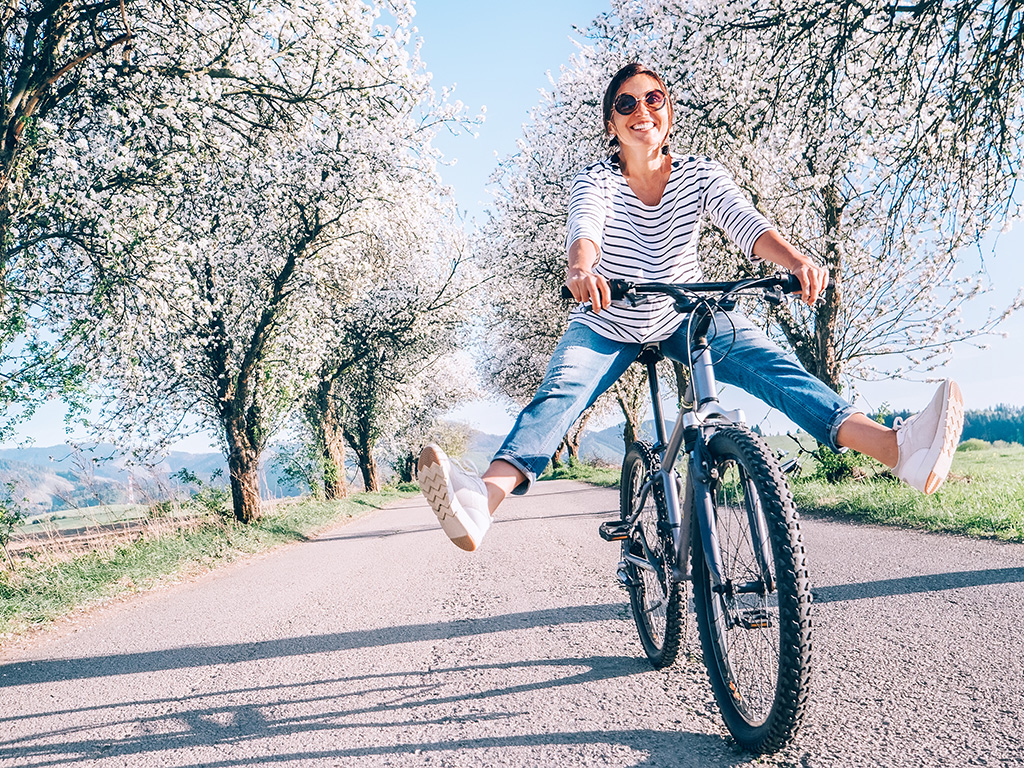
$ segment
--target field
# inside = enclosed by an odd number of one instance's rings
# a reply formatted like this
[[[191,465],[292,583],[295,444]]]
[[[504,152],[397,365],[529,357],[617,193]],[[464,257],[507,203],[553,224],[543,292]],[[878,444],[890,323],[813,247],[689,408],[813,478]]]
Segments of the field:
[[[816,478],[817,463],[805,454],[801,458],[802,472],[790,481],[800,514],[839,517],[873,523],[905,526],[955,534],[1019,542],[1024,541],[1024,446],[1011,443],[990,444],[979,440],[970,440],[963,444],[955,455],[949,479],[936,494],[925,496],[893,478],[882,465],[864,460],[864,477],[835,484]],[[568,464],[556,471],[549,470],[544,477],[575,479],[612,487],[618,483],[619,469],[578,464]],[[795,452],[795,443],[785,436],[769,438],[768,442],[774,450]],[[810,447],[810,441],[803,440],[804,447]]]
[[[974,440],[963,443],[955,455],[949,479],[933,496],[925,496],[892,478],[877,465],[874,473],[862,480],[833,485],[812,478],[813,469],[808,468],[792,486],[798,507],[804,514],[822,514],[882,524],[890,524],[965,535],[1019,542],[1024,540],[1024,445],[1002,443],[990,444]]]

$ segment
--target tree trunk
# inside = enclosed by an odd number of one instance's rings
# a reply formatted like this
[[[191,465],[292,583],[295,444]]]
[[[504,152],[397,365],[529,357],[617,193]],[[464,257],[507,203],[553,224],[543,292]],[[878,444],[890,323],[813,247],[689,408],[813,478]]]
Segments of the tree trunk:
[[[639,433],[639,426],[628,410],[624,407],[621,398],[619,403],[626,418],[623,428],[623,437],[626,450],[637,440]]]
[[[815,313],[814,341],[816,368],[810,372],[837,393],[842,389],[840,378],[842,370],[836,347],[836,334],[841,302],[841,254],[837,246],[844,204],[836,188],[831,185],[824,190],[824,229],[825,245],[823,257],[833,284],[832,290],[826,291]]]
[[[364,485],[365,491],[379,491],[381,487],[379,468],[376,461],[372,458],[372,451],[365,456],[359,455],[359,463]]]
[[[689,369],[682,363],[676,361],[672,361],[675,378],[677,394],[677,406],[680,411],[684,407],[687,390],[689,386]]]
[[[579,455],[581,438],[588,422],[594,412],[593,406],[585,411],[571,428],[565,437],[564,444],[569,454],[571,460],[579,461],[580,457]]]
[[[409,483],[414,481],[414,475],[417,463],[417,455],[410,451],[404,454],[398,463],[397,469],[399,476],[399,481],[403,483]]]
[[[345,443],[340,429],[333,426],[333,417],[330,421],[331,427],[327,422],[327,416],[319,437],[323,453],[324,477],[324,486],[325,498],[329,500],[335,500],[347,497],[348,493],[345,471]]]
[[[562,456],[567,444],[567,438],[563,437],[562,441],[559,444],[554,453],[551,457],[550,462],[552,468],[557,469],[563,465]]]
[[[629,370],[614,386],[614,392],[616,399],[625,418],[623,437],[626,451],[639,437],[642,425],[642,417],[646,401],[646,389],[647,377],[646,370],[634,368]]]
[[[259,463],[259,451],[236,429],[229,427],[227,436],[229,448],[228,461],[234,516],[236,520],[247,524],[261,518],[261,504],[258,473]]]
[[[322,469],[322,481],[325,500],[335,500],[348,496],[345,465],[345,454],[346,448],[342,425],[342,406],[333,394],[335,380],[322,376],[317,387],[305,399],[302,408],[304,419],[313,438],[315,449],[319,452]]]
[[[356,455],[365,491],[379,491],[381,486],[379,468],[373,456],[375,444],[375,440],[370,435],[368,422],[361,419],[356,426],[358,432],[348,428],[344,428],[345,439]]]

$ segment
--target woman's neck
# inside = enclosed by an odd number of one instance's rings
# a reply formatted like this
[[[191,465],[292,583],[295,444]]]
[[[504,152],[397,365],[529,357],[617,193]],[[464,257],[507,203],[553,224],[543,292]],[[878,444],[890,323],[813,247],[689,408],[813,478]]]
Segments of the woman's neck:
[[[663,174],[670,164],[670,159],[668,155],[663,153],[660,147],[656,152],[629,150],[620,147],[619,158],[623,173],[626,177],[640,180],[645,179],[650,180]]]
[[[623,175],[629,187],[639,200],[647,206],[655,206],[660,203],[671,173],[671,156],[659,152],[656,158],[643,155],[632,160],[620,153],[620,163]]]

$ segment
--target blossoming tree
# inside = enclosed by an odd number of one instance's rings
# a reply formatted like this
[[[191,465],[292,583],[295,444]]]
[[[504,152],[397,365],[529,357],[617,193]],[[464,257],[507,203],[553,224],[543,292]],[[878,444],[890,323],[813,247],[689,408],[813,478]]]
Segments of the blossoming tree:
[[[835,285],[818,307],[783,306],[772,316],[774,332],[787,341],[810,371],[838,391],[852,379],[902,375],[942,365],[955,343],[981,339],[1023,303],[1021,298],[979,322],[965,323],[960,310],[986,290],[983,265],[969,259],[969,247],[1019,212],[1011,194],[1020,170],[1024,92],[1021,76],[1024,15],[1019,1],[863,5],[842,0],[808,4],[792,0],[704,2],[700,0],[613,0],[610,11],[593,20],[580,50],[543,97],[526,128],[517,154],[503,162],[495,176],[499,198],[486,238],[505,279],[544,286],[539,295],[553,296],[564,275],[563,232],[567,186],[573,172],[606,154],[599,102],[610,76],[628,60],[646,62],[665,77],[675,104],[675,128],[669,142],[674,154],[704,153],[723,163],[760,208],[788,239],[828,267]],[[499,318],[506,313],[508,334],[529,350],[511,347],[519,359],[544,358],[561,312],[553,302],[518,304],[522,290],[512,290],[514,300],[497,303]],[[723,278],[755,271],[714,229],[704,229],[701,248],[706,274]]]
[[[434,123],[450,118],[455,108],[435,103],[420,62],[410,52],[409,9],[393,4],[394,28],[377,26],[378,9],[355,0],[322,1],[293,6],[270,2],[246,4],[234,18],[207,8],[160,16],[166,35],[148,47],[134,47],[131,71],[122,78],[96,72],[109,89],[126,94],[110,108],[87,114],[66,141],[77,149],[74,172],[57,175],[52,194],[93,207],[104,236],[99,251],[62,242],[63,253],[88,253],[93,260],[86,302],[69,298],[68,313],[91,311],[90,353],[108,387],[107,405],[97,425],[121,443],[152,445],[172,440],[188,428],[215,427],[224,438],[235,516],[246,522],[260,515],[258,472],[261,453],[294,405],[324,351],[319,339],[300,336],[306,329],[304,303],[326,288],[341,302],[354,279],[368,276],[355,242],[363,233],[365,211],[396,190],[395,178],[431,174],[434,154],[429,145]]]
[[[323,463],[325,496],[333,499],[343,494],[345,444],[351,447],[357,459],[365,488],[376,491],[381,484],[377,452],[381,439],[403,457],[420,445],[402,445],[402,434],[414,442],[428,432],[442,413],[473,393],[461,358],[455,355],[470,309],[470,271],[465,261],[464,233],[452,202],[431,177],[422,175],[380,187],[382,200],[362,216],[363,226],[351,243],[363,273],[346,279],[344,298],[336,290],[341,281],[318,288],[304,306],[309,337],[318,339],[318,358],[301,399],[305,426]]]

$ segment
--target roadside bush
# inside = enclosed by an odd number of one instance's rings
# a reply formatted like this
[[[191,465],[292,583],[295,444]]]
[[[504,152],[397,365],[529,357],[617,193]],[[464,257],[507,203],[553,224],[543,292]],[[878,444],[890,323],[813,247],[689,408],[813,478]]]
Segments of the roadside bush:
[[[976,451],[988,449],[990,445],[987,441],[976,438],[972,438],[965,441],[958,446],[957,451],[962,452]]]
[[[810,452],[817,462],[817,466],[811,478],[822,480],[831,484],[838,484],[846,481],[864,479],[869,473],[869,469],[877,464],[872,459],[854,451],[838,453],[825,446],[820,446],[815,450]]]
[[[209,513],[227,516],[232,515],[231,504],[231,493],[228,487],[221,485],[215,485],[214,482],[221,477],[222,473],[220,469],[213,472],[209,483],[205,483],[195,474],[184,467],[172,476],[184,484],[191,485],[195,488],[189,499],[182,504],[183,507],[191,506],[201,513]]]

